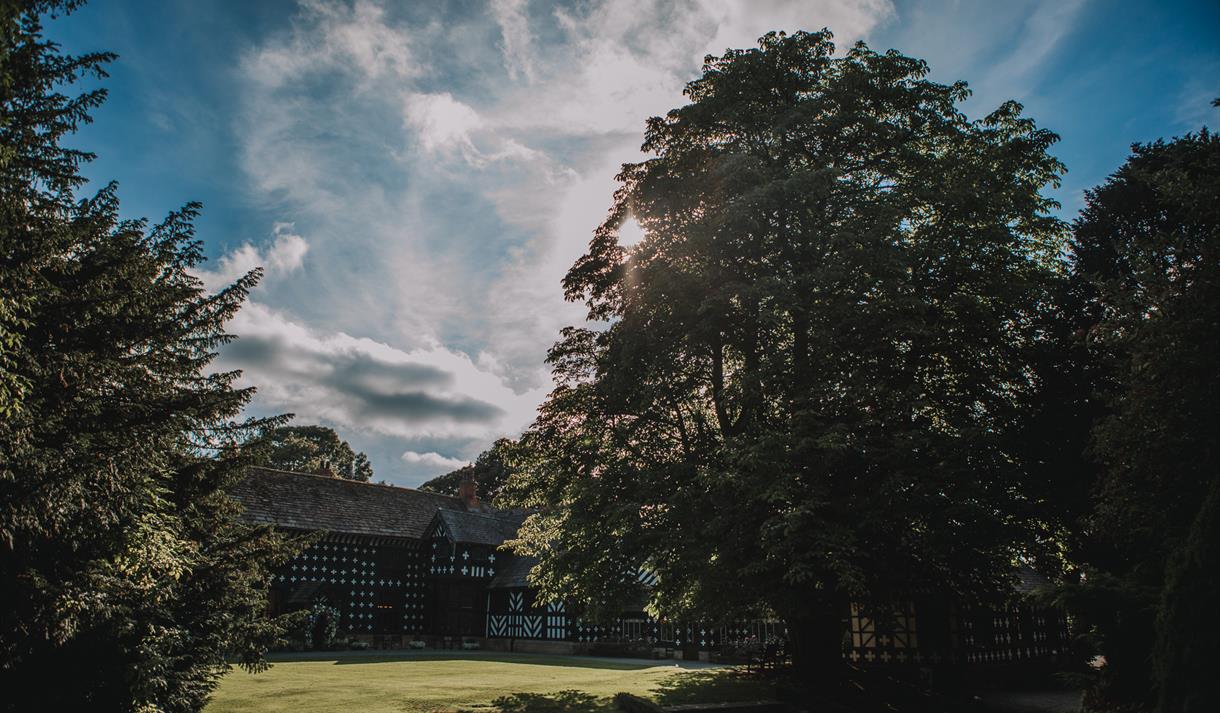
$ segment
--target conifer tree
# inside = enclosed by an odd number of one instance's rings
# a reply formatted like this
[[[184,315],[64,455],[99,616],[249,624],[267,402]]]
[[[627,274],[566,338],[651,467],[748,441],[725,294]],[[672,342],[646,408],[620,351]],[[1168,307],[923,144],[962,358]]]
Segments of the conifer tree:
[[[261,655],[280,633],[279,624],[264,617],[269,569],[290,554],[292,545],[271,532],[237,524],[237,504],[223,492],[251,458],[240,446],[279,421],[239,420],[252,391],[233,387],[237,374],[209,372],[216,349],[232,338],[222,330],[259,277],[256,270],[217,294],[207,294],[191,271],[203,258],[191,223],[199,208],[192,203],[157,225],[121,219],[115,185],[79,201],[80,165],[91,156],[61,144],[106,96],[102,88],[66,95],[85,76],[104,77],[110,53],[67,56],[43,36],[43,20],[72,10],[78,2],[5,2],[0,7],[0,362],[0,631],[0,709],[199,711],[232,655],[254,670],[264,665]]]

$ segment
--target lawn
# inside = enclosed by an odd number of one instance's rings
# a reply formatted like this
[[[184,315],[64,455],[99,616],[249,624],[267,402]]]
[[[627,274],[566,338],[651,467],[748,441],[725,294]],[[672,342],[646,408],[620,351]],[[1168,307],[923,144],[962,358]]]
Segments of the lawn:
[[[745,700],[769,697],[768,684],[733,669],[689,669],[661,662],[513,654],[480,653],[368,655],[336,654],[278,659],[271,670],[254,676],[236,668],[223,679],[206,713],[303,713],[339,711],[414,713],[453,711],[524,713],[577,713],[612,710],[609,697],[621,690],[668,703],[716,700]]]

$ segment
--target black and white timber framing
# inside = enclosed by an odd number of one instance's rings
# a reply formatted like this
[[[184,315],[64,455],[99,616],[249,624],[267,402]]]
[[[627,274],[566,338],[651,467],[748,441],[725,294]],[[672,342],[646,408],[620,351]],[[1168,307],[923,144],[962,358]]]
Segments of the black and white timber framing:
[[[541,602],[526,579],[534,562],[501,549],[503,541],[514,538],[526,515],[522,512],[494,510],[478,502],[471,489],[464,498],[318,475],[253,468],[232,493],[243,507],[243,521],[292,531],[322,533],[317,541],[274,575],[271,585],[271,606],[274,613],[323,605],[338,613],[340,636],[400,643],[408,639],[468,637],[563,642],[577,647],[600,642],[655,644],[689,651],[711,651],[786,638],[786,624],[769,618],[716,623],[656,621],[642,612],[627,612],[613,621],[585,622],[570,602]],[[933,599],[904,603],[878,613],[855,603],[844,614],[844,656],[853,662],[872,664],[986,663],[1050,658],[1066,651],[1066,625],[1059,611],[1036,609],[1017,596],[1007,608],[959,611]],[[1039,583],[1035,574],[1023,570],[1019,589],[1032,589]]]

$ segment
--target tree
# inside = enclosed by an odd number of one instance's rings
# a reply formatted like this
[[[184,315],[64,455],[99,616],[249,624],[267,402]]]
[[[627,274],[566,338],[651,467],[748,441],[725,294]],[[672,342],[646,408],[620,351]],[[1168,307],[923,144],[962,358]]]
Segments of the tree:
[[[70,83],[87,76],[106,77],[103,66],[115,57],[109,53],[92,53],[76,57],[61,56],[39,36],[38,14],[55,10],[70,11],[78,2],[9,2],[0,7],[4,23],[0,27],[0,181],[5,201],[3,218],[5,226],[16,226],[29,215],[52,210],[63,201],[64,194],[82,183],[77,171],[79,164],[93,157],[89,153],[60,146],[59,139],[89,120],[89,112],[103,101],[107,92],[99,88],[70,98],[51,90],[57,84]],[[21,345],[22,310],[28,307],[30,298],[5,284],[0,293],[0,417],[13,414],[27,386],[15,370],[13,355]],[[38,244],[37,236],[25,235],[26,251],[29,256],[49,246]],[[20,265],[14,261],[10,268]]]
[[[0,687],[0,709],[199,711],[233,655],[253,670],[263,666],[262,653],[280,635],[281,625],[266,618],[266,589],[272,568],[292,554],[292,544],[267,531],[237,524],[237,504],[223,492],[251,462],[240,446],[280,420],[237,420],[253,391],[233,388],[234,372],[208,373],[216,349],[231,339],[222,329],[259,277],[255,270],[218,294],[208,295],[190,271],[203,260],[191,223],[199,208],[192,203],[155,226],[120,219],[114,185],[78,202],[79,165],[91,155],[61,146],[60,138],[74,130],[105,97],[100,88],[72,97],[61,94],[86,75],[103,76],[109,53],[67,57],[41,34],[44,15],[74,9],[76,2],[6,2],[0,5],[0,294],[4,296],[0,361],[4,417],[0,419]]]
[[[421,490],[457,496],[460,483],[469,475],[478,485],[480,497],[490,502],[497,498],[514,471],[510,463],[515,442],[507,438],[501,438],[496,440],[489,449],[479,454],[474,463],[467,465],[426,482],[420,486]]]
[[[1022,494],[1029,472],[1014,438],[1041,386],[1036,368],[1059,274],[1063,229],[1041,192],[1063,169],[1046,151],[1056,139],[1007,102],[981,121],[969,121],[957,108],[968,88],[929,82],[923,61],[857,44],[839,59],[827,32],[766,35],[756,48],[706,58],[702,76],[686,86],[690,104],[648,121],[643,149],[655,157],[623,167],[609,216],[564,280],[567,297],[587,304],[589,326],[567,328],[548,355],[557,384],[522,440],[521,473],[509,483],[513,502],[540,509],[525,524],[516,548],[542,558],[532,576],[546,598],[574,597],[607,611],[634,594],[639,567],[658,575],[648,606],[658,616],[774,611],[788,620],[798,666],[832,671],[841,660],[842,619],[848,599],[880,603],[931,592],[975,602],[1003,590],[1029,536],[1032,505]],[[618,227],[631,217],[641,224],[645,238],[631,249],[618,244]]]
[[[373,469],[365,453],[355,452],[347,441],[341,439],[333,429],[318,425],[283,426],[270,431],[256,446],[266,454],[260,460],[265,466],[284,470],[310,473],[319,471],[325,468],[345,478],[366,482],[370,481],[373,475]]]
[[[1158,639],[1154,659],[1157,665],[1159,709],[1166,712],[1198,712],[1209,710],[1220,697],[1220,681],[1214,674],[1214,664],[1220,657],[1220,615],[1215,604],[1220,588],[1220,478],[1215,478],[1194,522],[1186,541],[1169,562],[1158,617]]]
[[[1215,515],[1199,513],[1220,474],[1220,411],[1220,211],[1215,202],[1215,187],[1220,181],[1220,141],[1206,130],[1171,141],[1134,146],[1128,161],[1102,185],[1086,194],[1086,206],[1074,225],[1071,247],[1071,282],[1085,307],[1088,344],[1098,369],[1096,401],[1105,409],[1093,426],[1091,454],[1100,469],[1092,513],[1083,521],[1084,539],[1079,554],[1086,580],[1069,592],[1068,601],[1091,626],[1107,662],[1095,696],[1117,702],[1153,704],[1158,672],[1205,666],[1199,654],[1206,646],[1163,641],[1160,669],[1152,665],[1160,613],[1162,636],[1190,628],[1184,618],[1196,615],[1198,628],[1209,619],[1190,602],[1215,599],[1214,580],[1183,576],[1215,553],[1189,533],[1193,522],[1200,533],[1215,527]],[[1182,676],[1177,676],[1174,701],[1189,700]],[[1174,563],[1175,584],[1166,590],[1166,563]]]

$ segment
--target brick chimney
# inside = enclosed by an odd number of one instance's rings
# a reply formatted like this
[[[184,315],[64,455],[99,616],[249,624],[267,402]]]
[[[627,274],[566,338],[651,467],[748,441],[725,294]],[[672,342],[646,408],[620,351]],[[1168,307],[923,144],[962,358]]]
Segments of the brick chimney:
[[[480,502],[477,493],[477,484],[471,472],[463,474],[458,490],[458,496],[464,503],[468,511],[476,511],[480,510]]]
[[[332,469],[330,461],[327,459],[322,459],[318,468],[316,469],[315,474],[334,478],[341,478],[342,476],[337,473]]]

